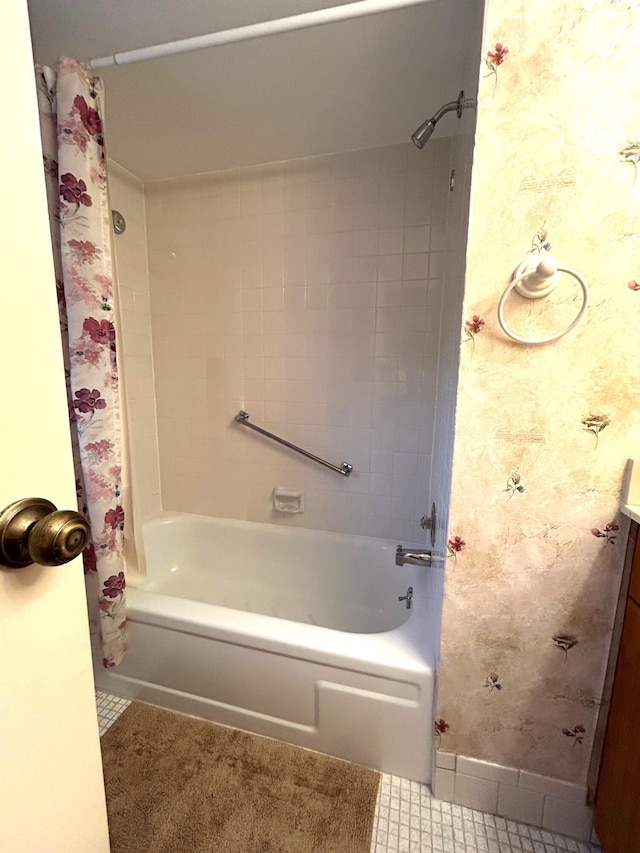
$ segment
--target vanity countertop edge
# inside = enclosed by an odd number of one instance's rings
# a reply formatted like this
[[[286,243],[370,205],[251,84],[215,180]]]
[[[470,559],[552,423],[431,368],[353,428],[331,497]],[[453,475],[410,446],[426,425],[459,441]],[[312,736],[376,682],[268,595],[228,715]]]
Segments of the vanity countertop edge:
[[[640,524],[640,459],[633,459],[629,458],[625,468],[621,498],[621,512],[636,522]]]

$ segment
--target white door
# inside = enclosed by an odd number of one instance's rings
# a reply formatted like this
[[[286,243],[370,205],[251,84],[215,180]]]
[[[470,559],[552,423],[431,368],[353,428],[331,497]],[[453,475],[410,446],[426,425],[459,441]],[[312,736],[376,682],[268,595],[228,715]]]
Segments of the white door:
[[[108,853],[109,847],[81,560],[56,568],[33,566],[14,571],[0,568],[0,850],[4,853]],[[59,508],[74,509],[76,505],[51,255],[26,0],[0,1],[0,31],[3,35],[0,56],[0,134],[0,510],[15,500],[34,496],[47,498]]]

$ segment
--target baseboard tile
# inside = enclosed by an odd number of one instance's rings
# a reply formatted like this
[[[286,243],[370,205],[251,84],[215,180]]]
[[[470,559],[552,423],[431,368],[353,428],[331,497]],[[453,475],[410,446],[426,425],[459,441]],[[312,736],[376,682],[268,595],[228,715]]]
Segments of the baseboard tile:
[[[434,771],[432,788],[433,794],[436,798],[448,802],[453,802],[455,778],[455,771],[443,768],[436,767]]]
[[[459,805],[495,814],[513,820],[571,836],[580,840],[589,841],[592,836],[592,810],[587,804],[587,788],[569,782],[468,757],[437,750],[435,757],[433,792],[436,798]]]
[[[455,774],[453,803],[491,814],[498,814],[497,810],[499,790],[499,784],[493,781],[465,775],[457,770]]]

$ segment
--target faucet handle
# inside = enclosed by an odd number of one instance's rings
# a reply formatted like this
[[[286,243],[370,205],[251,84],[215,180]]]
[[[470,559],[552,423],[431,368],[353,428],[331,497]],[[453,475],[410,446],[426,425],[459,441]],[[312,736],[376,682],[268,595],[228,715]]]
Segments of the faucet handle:
[[[420,521],[420,525],[422,529],[430,531],[430,538],[431,546],[434,548],[436,540],[436,528],[437,524],[436,507],[435,502],[432,502],[431,514],[428,517],[426,514],[421,517]]]
[[[402,596],[398,596],[398,602],[406,601],[406,609],[410,609],[413,597],[413,587],[409,586],[407,589],[406,595]]]

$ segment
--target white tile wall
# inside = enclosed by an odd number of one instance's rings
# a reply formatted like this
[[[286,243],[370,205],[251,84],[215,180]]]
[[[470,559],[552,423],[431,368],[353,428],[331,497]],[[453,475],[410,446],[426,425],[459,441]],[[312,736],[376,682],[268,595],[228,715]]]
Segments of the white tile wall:
[[[542,825],[542,814],[544,798],[543,794],[507,785],[500,784],[497,813],[510,819],[537,825]]]
[[[547,777],[522,770],[519,773],[519,778],[518,783],[521,788],[544,793],[561,799],[575,802],[583,805],[585,801],[585,791],[584,787],[571,783],[560,780],[551,779]]]
[[[424,542],[418,521],[428,508],[446,242],[450,140],[440,138],[421,152],[407,144],[152,183],[145,186],[163,508]],[[232,422],[239,409],[248,410],[252,421],[337,464],[348,460],[356,469],[349,479],[340,477]],[[305,489],[305,513],[289,517],[273,513],[271,494],[276,485]]]
[[[446,802],[453,802],[455,786],[455,769],[449,769],[436,766],[434,771],[433,782],[433,792],[435,797]]]
[[[455,761],[455,769],[460,773],[473,777],[487,779],[507,785],[518,785],[519,771],[516,769],[459,755]],[[546,778],[544,777],[538,777],[542,780]]]
[[[127,411],[130,446],[132,490],[136,523],[160,510],[160,488],[155,396],[153,376],[150,303],[143,185],[140,181],[113,161],[109,161],[109,187],[111,207],[117,209],[124,215],[127,227],[124,233],[113,237],[122,337],[119,354]]]
[[[499,791],[499,786],[497,782],[465,775],[456,771],[455,777],[453,802],[460,805],[494,814],[497,810]]]
[[[505,818],[573,836],[586,841],[590,840],[592,828],[592,810],[586,805],[587,795],[586,788],[557,779],[437,750],[435,758],[434,783],[434,794],[439,798],[465,807],[494,813]]]
[[[591,830],[593,818],[592,810],[584,803],[569,802],[550,796],[545,797],[542,826],[550,830],[583,839],[587,839]]]

